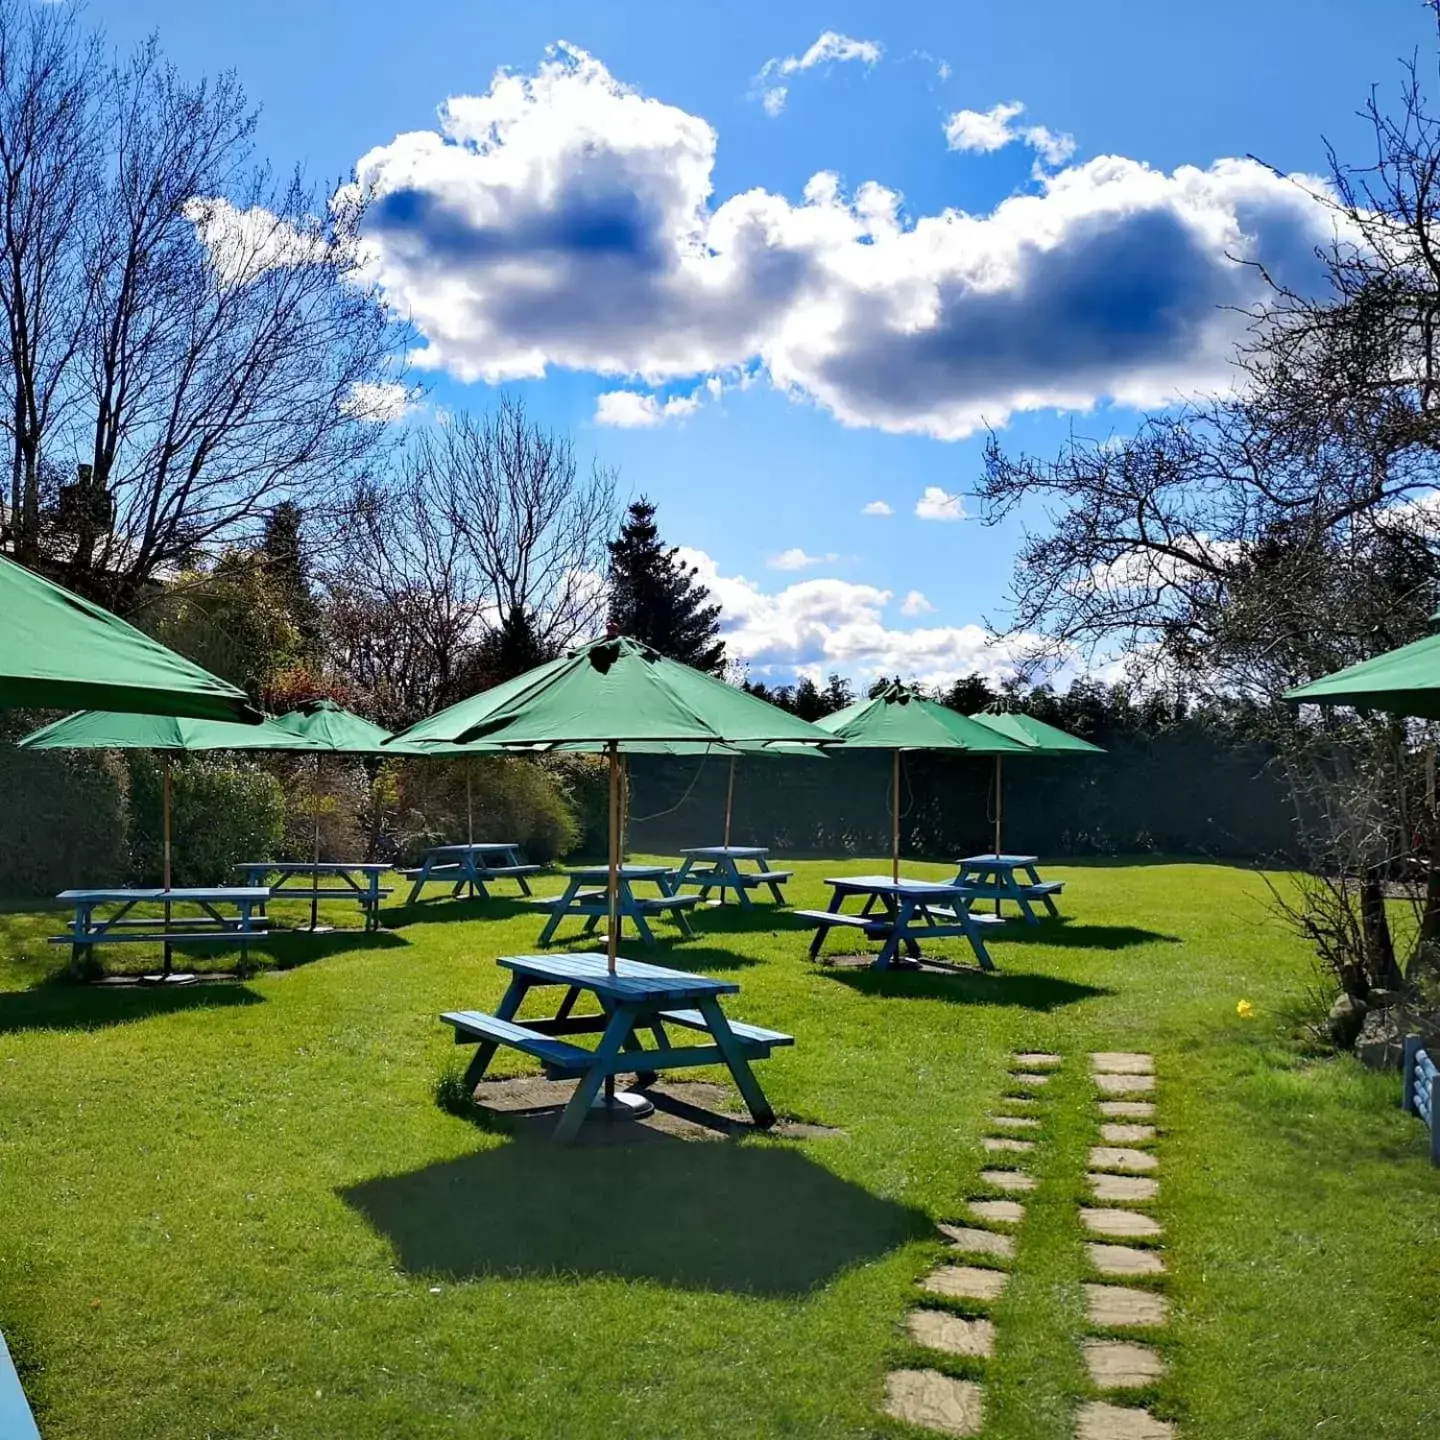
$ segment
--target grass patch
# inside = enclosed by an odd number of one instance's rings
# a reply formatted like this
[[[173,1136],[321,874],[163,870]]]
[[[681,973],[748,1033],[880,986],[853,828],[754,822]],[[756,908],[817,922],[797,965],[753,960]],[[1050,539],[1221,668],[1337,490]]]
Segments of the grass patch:
[[[1000,1111],[1013,1051],[1056,1050],[1065,1064],[1022,1112],[1043,1118],[1010,1287],[995,1305],[996,1358],[949,1367],[986,1382],[989,1440],[1070,1440],[1075,1405],[1091,1394],[1081,1358],[1084,1164],[1099,1123],[1084,1058],[1089,1049],[1144,1049],[1156,1055],[1161,1198],[1173,1323],[1158,1341],[1172,1368],[1147,1395],[1194,1440],[1297,1440],[1323,1434],[1408,1438],[1440,1430],[1440,1186],[1418,1124],[1398,1112],[1398,1082],[1295,1045],[1297,1002],[1315,978],[1306,950],[1273,918],[1263,876],[1214,864],[1047,866],[1069,882],[1065,924],[1010,929],[991,943],[999,973],[875,973],[810,964],[806,929],[785,911],[699,908],[693,942],[665,925],[655,959],[739,981],[729,1012],[798,1037],[756,1070],[777,1110],[844,1131],[824,1140],[677,1141],[565,1151],[474,1122],[443,1009],[495,1006],[506,983],[493,958],[533,950],[542,916],[512,902],[438,902],[385,912],[390,933],[274,937],[250,979],[163,992],[56,984],[63,913],[12,908],[0,914],[0,1319],[48,1440],[178,1440],[195,1435],[341,1437],[860,1437],[892,1433],[877,1414],[885,1368],[922,1357],[903,1330],[921,1276],[941,1255],[933,1224],[962,1218],[964,1197],[984,1194],[986,1116]],[[802,862],[789,893],[795,906],[824,906],[826,874],[882,869],[882,861]],[[156,963],[128,945],[106,957],[138,972]],[[531,1062],[503,1051],[499,1074],[535,1074]],[[357,925],[354,906],[326,905],[331,924]],[[946,942],[938,955],[966,967],[964,943]],[[193,968],[228,968],[224,955],[199,955]]]

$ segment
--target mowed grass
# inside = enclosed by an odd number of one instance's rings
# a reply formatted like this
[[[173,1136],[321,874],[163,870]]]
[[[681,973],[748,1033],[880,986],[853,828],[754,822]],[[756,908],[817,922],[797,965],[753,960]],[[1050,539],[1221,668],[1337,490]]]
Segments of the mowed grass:
[[[1422,1128],[1397,1110],[1398,1082],[1295,1047],[1292,1005],[1316,980],[1306,950],[1274,920],[1262,876],[1221,866],[1151,863],[1046,868],[1068,882],[1064,923],[1011,927],[992,943],[998,975],[873,974],[811,965],[805,929],[783,911],[700,910],[692,942],[667,927],[654,959],[738,980],[729,1012],[797,1035],[758,1072],[778,1111],[844,1131],[842,1136],[558,1149],[443,1113],[431,1089],[455,1049],[435,1016],[447,1007],[493,1007],[504,986],[495,956],[533,951],[541,917],[509,900],[390,910],[391,934],[277,939],[283,971],[165,994],[55,984],[60,913],[0,914],[0,1320],[48,1440],[157,1440],[161,1437],[634,1437],[910,1436],[877,1413],[887,1367],[926,1362],[985,1379],[990,1440],[1067,1440],[1089,1385],[1081,1362],[1084,1164],[1098,1122],[1083,1056],[1097,1047],[1150,1050],[1159,1070],[1161,1199],[1174,1321],[1159,1339],[1172,1368],[1145,1399],[1195,1440],[1440,1434],[1440,1172],[1429,1167]],[[943,1253],[934,1222],[959,1219],[986,1163],[980,1142],[1008,1084],[1012,1051],[1056,1049],[1065,1067],[1044,1093],[1037,1175],[990,1362],[938,1362],[909,1345],[903,1323],[919,1278]],[[823,905],[825,874],[878,870],[883,861],[801,863],[789,894],[796,905]],[[131,946],[109,959],[143,967]],[[509,1054],[503,1074],[532,1068]]]

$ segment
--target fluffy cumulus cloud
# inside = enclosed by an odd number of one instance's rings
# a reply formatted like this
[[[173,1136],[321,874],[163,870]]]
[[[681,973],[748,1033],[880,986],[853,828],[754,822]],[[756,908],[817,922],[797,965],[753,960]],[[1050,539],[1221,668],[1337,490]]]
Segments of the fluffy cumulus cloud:
[[[1056,133],[1044,126],[1016,123],[1025,111],[1024,103],[1014,101],[997,104],[986,111],[963,109],[953,113],[946,122],[945,134],[950,150],[991,153],[1018,141],[1035,151],[1037,160],[1048,166],[1063,165],[1075,152],[1075,137],[1065,133]]]
[[[927,486],[914,507],[914,514],[923,521],[954,522],[967,518],[961,497],[938,486]]]
[[[712,194],[716,133],[704,119],[627,87],[587,53],[561,46],[532,74],[498,73],[483,95],[454,97],[441,109],[438,129],[403,134],[360,158],[357,184],[368,195],[366,269],[422,338],[415,362],[474,382],[540,377],[553,365],[663,387],[741,371],[828,410],[844,424],[955,439],[1033,409],[1082,410],[1104,400],[1143,406],[1231,382],[1229,359],[1244,308],[1264,298],[1263,280],[1240,260],[1258,260],[1283,282],[1304,288],[1314,276],[1314,244],[1329,235],[1327,211],[1304,189],[1243,158],[1165,173],[1134,160],[1107,156],[1058,170],[986,213],[905,214],[898,194],[870,181],[847,193],[830,173],[814,175],[799,201],[758,188],[721,198]],[[649,415],[649,406],[620,400],[621,413]]]
[[[381,424],[396,422],[404,417],[413,407],[414,397],[404,385],[396,382],[353,382],[340,406],[348,414],[358,419]]]
[[[795,571],[835,562],[839,556],[832,552],[825,555],[811,555],[801,548],[792,547],[770,557],[767,563],[770,568],[787,571]]]
[[[981,625],[902,627],[886,618],[897,607],[905,617],[919,614],[910,595],[896,607],[892,593],[874,586],[831,578],[804,579],[771,593],[745,577],[724,575],[707,552],[682,547],[680,553],[721,605],[728,653],[758,677],[786,679],[798,672],[821,676],[835,671],[861,682],[896,673],[923,683],[941,685],[975,672],[999,681],[1016,673],[1033,636],[995,642]]]
[[[893,507],[887,502],[883,500],[874,500],[866,504],[862,509],[862,515],[883,517],[894,515]]]
[[[907,593],[901,605],[901,613],[907,616],[916,616],[928,613],[933,613],[935,607],[921,591],[912,590]]]
[[[780,79],[818,66],[847,62],[860,62],[872,67],[882,58],[883,48],[878,42],[853,38],[834,31],[824,31],[802,55],[771,58],[764,63],[756,79],[756,91],[767,114],[775,117],[783,111],[788,98],[788,87]]]
[[[670,397],[663,401],[652,394],[629,390],[619,390],[603,393],[597,397],[595,419],[597,424],[619,428],[647,428],[659,425],[666,421],[688,416],[698,409],[700,401],[696,395]]]

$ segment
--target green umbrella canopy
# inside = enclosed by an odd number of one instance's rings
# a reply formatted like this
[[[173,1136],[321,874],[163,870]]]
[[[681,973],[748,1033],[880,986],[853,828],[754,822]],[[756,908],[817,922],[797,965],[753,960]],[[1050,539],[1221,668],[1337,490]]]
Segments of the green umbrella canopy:
[[[303,747],[339,753],[383,755],[398,750],[400,754],[411,753],[407,747],[388,744],[392,738],[389,732],[327,699],[321,699],[302,704],[270,722],[279,730],[309,743]]]
[[[1288,702],[1350,706],[1430,719],[1440,719],[1440,635],[1430,636],[1343,669],[1286,692],[1283,698]]]
[[[1058,728],[1024,714],[1004,712],[982,712],[969,717],[975,722],[1021,744],[1031,754],[1045,756],[1058,756],[1087,753],[1105,753],[1102,748]]]
[[[467,743],[478,740],[500,748],[616,748],[640,752],[653,742],[739,745],[772,741],[822,743],[830,739],[814,727],[745,692],[663,656],[627,636],[586,644],[513,680],[461,702],[402,731],[396,740],[407,744],[436,741]]]
[[[816,725],[838,739],[844,748],[866,748],[892,750],[959,750],[985,754],[1022,754],[1029,748],[1025,744],[901,685],[892,684],[874,698],[859,702],[819,720]]]
[[[320,750],[323,746],[278,727],[275,721],[268,718],[254,725],[192,718],[120,712],[82,711],[39,729],[19,742],[19,748],[40,750],[57,749],[149,749],[168,752],[193,752],[236,749],[281,750]]]
[[[219,720],[248,722],[260,719],[242,691],[179,656],[113,614],[6,559],[0,557],[0,708],[72,708],[80,706],[149,714],[159,712]]]

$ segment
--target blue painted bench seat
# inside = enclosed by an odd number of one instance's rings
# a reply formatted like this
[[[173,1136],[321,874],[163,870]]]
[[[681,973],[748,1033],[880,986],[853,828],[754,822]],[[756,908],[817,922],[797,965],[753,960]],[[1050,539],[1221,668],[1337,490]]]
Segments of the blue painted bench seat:
[[[115,943],[162,943],[191,945],[205,943],[229,944],[238,941],[266,938],[266,932],[256,928],[245,930],[226,928],[192,933],[158,930],[150,930],[132,933],[118,933],[112,929],[96,935],[74,935],[47,938],[47,943],[77,947],[90,947]]]
[[[767,1056],[770,1049],[777,1046],[788,1046],[796,1043],[791,1035],[735,1020],[726,1016],[729,1026],[734,1035],[748,1046],[752,1045],[763,1048]],[[700,1011],[696,1009],[662,1011],[660,1017],[664,1021],[695,1030],[709,1033],[709,1027]]]
[[[967,918],[971,924],[978,927],[989,927],[1002,926],[1006,924],[1004,917],[991,914],[976,913],[972,909]],[[953,921],[958,919],[956,911],[948,907],[928,906],[928,913],[935,918]],[[923,928],[917,927],[917,934],[923,935]]]
[[[795,916],[817,926],[849,926],[861,929],[871,936],[886,936],[892,928],[890,921],[882,917],[865,916],[834,911],[799,910],[792,912]]]
[[[440,1018],[455,1029],[455,1044],[491,1041],[530,1054],[551,1069],[572,1073],[586,1069],[594,1059],[591,1051],[484,1012],[470,1011],[466,1012],[445,1012]]]
[[[606,916],[609,912],[608,895],[603,891],[581,891],[569,897],[559,896],[536,899],[528,902],[538,908],[574,915],[593,915]],[[696,905],[700,898],[697,894],[653,897],[635,897],[621,907],[622,913],[658,913],[667,910],[687,909]]]

